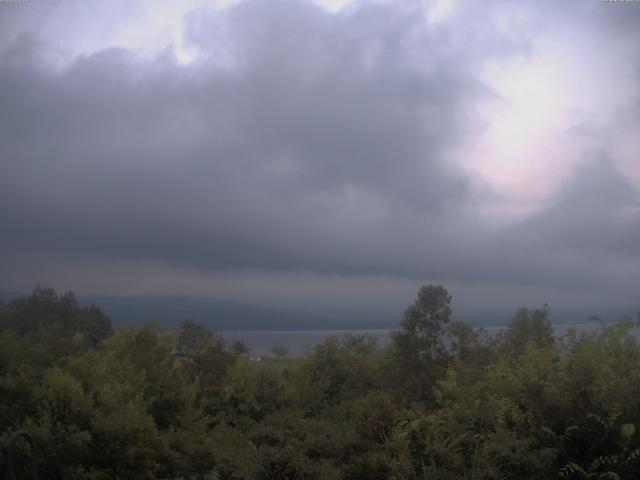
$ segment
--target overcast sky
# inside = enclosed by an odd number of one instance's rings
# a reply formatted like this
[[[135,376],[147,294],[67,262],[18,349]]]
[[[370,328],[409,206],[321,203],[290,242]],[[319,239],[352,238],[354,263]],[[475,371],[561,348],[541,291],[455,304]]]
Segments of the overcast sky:
[[[398,308],[411,301],[421,283],[442,282],[454,292],[454,306],[521,305],[639,305],[640,297],[640,2],[562,1],[357,1],[257,0],[206,2],[32,0],[0,3],[0,289],[27,291],[39,283],[82,293],[145,294],[188,294],[291,307]]]

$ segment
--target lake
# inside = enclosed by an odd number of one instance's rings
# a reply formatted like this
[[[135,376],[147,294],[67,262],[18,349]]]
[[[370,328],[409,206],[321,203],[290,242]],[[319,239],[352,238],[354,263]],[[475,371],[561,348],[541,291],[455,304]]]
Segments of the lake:
[[[275,346],[282,346],[287,348],[290,356],[302,356],[307,349],[323,342],[331,336],[342,337],[347,334],[356,335],[366,334],[376,338],[379,346],[385,346],[391,341],[390,333],[396,329],[372,329],[370,330],[320,330],[298,331],[222,331],[218,332],[226,341],[241,340],[250,348],[252,356],[261,356],[270,355],[271,348]],[[593,331],[599,327],[599,323],[593,322],[591,323],[563,324],[553,324],[555,336],[563,336],[570,328],[574,328],[580,333]],[[507,327],[502,326],[484,327],[489,334],[494,334]]]

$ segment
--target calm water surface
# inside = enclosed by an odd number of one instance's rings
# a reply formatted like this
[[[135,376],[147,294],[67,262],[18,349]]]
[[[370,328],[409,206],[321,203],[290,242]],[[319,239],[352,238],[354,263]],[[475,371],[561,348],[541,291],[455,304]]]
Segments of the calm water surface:
[[[369,330],[323,330],[301,331],[223,331],[219,332],[227,341],[240,340],[250,347],[252,356],[261,356],[270,355],[271,348],[275,346],[282,346],[287,348],[290,356],[299,356],[304,354],[306,350],[325,341],[332,336],[342,337],[348,334],[355,335],[362,335],[366,334],[377,339],[378,346],[385,346],[391,341],[390,334],[394,329],[373,329]],[[556,336],[561,336],[567,332],[569,328],[574,328],[579,333],[586,333],[596,329],[600,326],[595,323],[565,324],[553,325]],[[484,327],[489,334],[495,334],[506,327]]]

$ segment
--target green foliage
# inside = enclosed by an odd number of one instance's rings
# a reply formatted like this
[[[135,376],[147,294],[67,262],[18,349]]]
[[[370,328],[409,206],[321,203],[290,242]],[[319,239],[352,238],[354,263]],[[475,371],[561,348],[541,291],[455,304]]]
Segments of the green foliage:
[[[271,352],[277,361],[282,361],[286,358],[289,353],[288,347],[284,346],[278,346],[280,345],[272,347]]]
[[[401,325],[402,329],[392,334],[396,360],[404,374],[409,387],[408,392],[410,399],[431,400],[431,392],[435,383],[444,373],[446,361],[446,351],[444,342],[445,326],[450,320],[452,310],[450,306],[451,296],[442,285],[430,285],[421,287],[414,303],[405,310]]]
[[[0,305],[0,425],[3,430],[25,428],[33,437],[43,479],[310,479],[335,480],[436,478],[441,479],[640,479],[640,354],[635,323],[624,321],[582,336],[571,331],[557,342],[552,333],[548,308],[518,311],[508,330],[494,338],[463,323],[450,323],[451,297],[442,286],[424,286],[406,314],[389,347],[380,350],[371,336],[334,337],[310,350],[303,358],[287,358],[283,351],[273,350],[278,359],[253,363],[242,345],[229,345],[202,325],[187,321],[178,332],[163,332],[153,325],[113,332],[99,309],[79,307],[73,294],[56,295],[52,290],[39,288],[29,298]],[[32,454],[24,444],[15,453],[25,462]]]
[[[505,345],[510,351],[515,356],[522,354],[527,344],[532,341],[536,346],[543,347],[554,343],[553,330],[550,319],[550,308],[545,304],[542,308],[537,309],[532,312],[525,308],[519,310],[504,334]]]
[[[308,413],[320,413],[325,409],[336,405],[376,386],[380,381],[378,363],[380,359],[375,348],[375,338],[364,336],[346,336],[341,340],[336,337],[331,337],[322,344],[316,346],[311,353],[299,366],[298,370],[294,374],[293,379],[299,392],[303,407]]]
[[[401,323],[402,331],[395,333],[394,338],[401,357],[413,361],[431,363],[433,359],[444,351],[444,346],[442,340],[445,324],[449,322],[452,311],[450,306],[451,296],[443,286],[428,285],[421,288],[413,305],[409,306],[404,313],[404,317]]]
[[[188,354],[199,352],[209,346],[214,339],[212,332],[202,325],[192,321],[184,321],[180,329],[177,341],[177,347],[180,352]]]
[[[28,336],[44,340],[61,348],[70,348],[65,344],[77,333],[81,333],[80,337],[87,346],[94,346],[112,333],[111,322],[96,306],[80,307],[73,292],[67,292],[59,297],[52,288],[36,287],[29,297],[17,299],[0,308],[0,327],[4,331],[11,331],[20,336]]]

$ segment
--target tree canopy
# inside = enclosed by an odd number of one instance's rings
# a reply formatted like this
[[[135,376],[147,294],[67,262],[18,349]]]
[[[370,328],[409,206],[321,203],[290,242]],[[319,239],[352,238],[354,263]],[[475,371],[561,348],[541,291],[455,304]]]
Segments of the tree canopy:
[[[439,284],[421,287],[415,302],[407,309],[390,345],[381,349],[370,336],[331,337],[298,358],[286,357],[280,349],[257,363],[245,355],[246,349],[228,343],[202,325],[188,321],[176,332],[161,331],[155,325],[112,331],[107,318],[95,307],[81,307],[71,293],[59,296],[51,289],[37,288],[31,296],[0,305],[0,425],[4,446],[16,428],[30,432],[43,479],[342,479],[346,480],[435,478],[442,479],[635,479],[640,477],[640,353],[635,324],[628,319],[581,335],[572,330],[561,338],[553,336],[548,308],[518,311],[508,329],[494,337],[463,323],[451,321],[451,295]],[[28,444],[21,443],[15,452],[18,468],[30,468]]]

